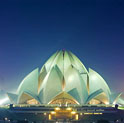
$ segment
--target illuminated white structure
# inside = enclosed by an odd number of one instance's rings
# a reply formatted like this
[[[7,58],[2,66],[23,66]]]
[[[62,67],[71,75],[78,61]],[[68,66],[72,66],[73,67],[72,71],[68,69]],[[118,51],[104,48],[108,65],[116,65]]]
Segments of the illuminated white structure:
[[[8,93],[9,98],[13,103],[22,104],[26,104],[24,103],[31,104],[63,104],[61,103],[68,104],[110,104],[117,103],[118,100],[120,100],[119,97],[121,93],[116,94],[112,94],[107,84],[103,78],[97,73],[93,70],[89,68],[89,73],[87,70],[80,60],[73,54],[71,52],[67,51],[58,51],[54,54],[53,54],[43,66],[39,72],[39,69],[37,68],[27,75],[21,83],[18,89],[16,94]]]

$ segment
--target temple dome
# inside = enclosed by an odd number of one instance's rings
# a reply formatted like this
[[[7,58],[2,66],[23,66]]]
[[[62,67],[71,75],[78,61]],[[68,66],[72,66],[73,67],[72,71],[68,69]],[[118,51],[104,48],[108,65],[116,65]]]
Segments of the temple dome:
[[[26,103],[31,104],[47,104],[55,103],[57,104],[64,103],[75,104],[73,103],[80,104],[107,104],[112,103],[116,101],[116,103],[118,99],[121,94],[120,93],[114,94],[112,94],[109,88],[109,87],[105,81],[98,73],[91,69],[87,70],[84,65],[74,54],[69,51],[60,50],[53,54],[46,62],[42,67],[40,71],[38,68],[37,68],[27,75],[20,84],[16,94],[8,93],[8,95],[10,99],[13,103],[24,104]]]

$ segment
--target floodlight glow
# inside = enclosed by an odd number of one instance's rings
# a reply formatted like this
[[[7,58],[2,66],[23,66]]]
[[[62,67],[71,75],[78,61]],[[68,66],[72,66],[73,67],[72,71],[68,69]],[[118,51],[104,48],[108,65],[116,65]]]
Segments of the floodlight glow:
[[[74,111],[72,111],[71,114],[76,114],[76,112]]]
[[[46,115],[46,113],[43,114]]]
[[[57,110],[57,111],[61,109],[58,107],[56,107],[55,110]]]
[[[69,107],[65,110],[69,110],[69,111],[73,109]]]
[[[110,102],[105,102],[106,105],[110,104],[108,103]]]
[[[76,120],[78,120],[79,119],[78,114],[76,114],[75,119]]]
[[[3,104],[9,100],[7,96],[6,98],[5,98],[1,100],[0,101],[0,105],[2,105]]]
[[[52,117],[49,113],[48,117],[50,121],[52,118]]]
[[[56,112],[52,111],[51,114],[56,114]]]

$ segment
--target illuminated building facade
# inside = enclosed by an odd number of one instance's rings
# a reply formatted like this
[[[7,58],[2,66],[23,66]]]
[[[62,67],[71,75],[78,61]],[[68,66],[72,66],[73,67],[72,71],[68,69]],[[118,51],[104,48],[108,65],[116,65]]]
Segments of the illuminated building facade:
[[[81,105],[86,104],[114,104],[116,103],[121,104],[124,102],[120,98],[121,93],[114,93],[116,94],[111,93],[110,89],[104,79],[96,72],[93,69],[89,68],[89,72],[83,64],[74,54],[69,51],[65,51],[61,50],[62,51],[58,51],[50,57],[40,70],[37,68],[27,75],[23,80],[19,86],[17,90],[17,93],[13,94],[14,93],[8,93],[8,96],[11,102],[15,104],[61,104],[59,105],[66,104],[77,104]]]

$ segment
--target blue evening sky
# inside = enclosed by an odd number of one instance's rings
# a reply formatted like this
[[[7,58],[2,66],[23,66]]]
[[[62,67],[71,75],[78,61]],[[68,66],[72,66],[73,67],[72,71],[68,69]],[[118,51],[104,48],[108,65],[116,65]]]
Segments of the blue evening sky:
[[[34,69],[37,67],[41,68],[45,61],[57,50],[64,49],[72,51],[76,55],[77,55],[87,68],[90,67],[96,71],[106,80],[112,91],[117,92],[124,91],[124,0],[1,0],[0,3],[0,89],[8,91],[15,91],[23,78]]]

